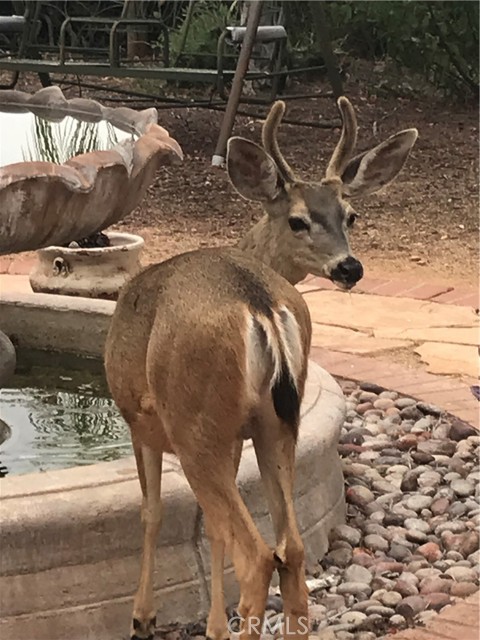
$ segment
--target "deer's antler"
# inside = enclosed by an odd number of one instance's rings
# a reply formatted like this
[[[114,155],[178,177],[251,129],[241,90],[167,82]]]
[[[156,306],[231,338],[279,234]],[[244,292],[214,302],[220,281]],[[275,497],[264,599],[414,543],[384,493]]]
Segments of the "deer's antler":
[[[285,110],[285,103],[279,100],[273,104],[262,128],[262,143],[264,148],[271,156],[274,160],[281,175],[285,182],[291,183],[296,181],[295,174],[283,156],[279,148],[277,140],[277,131]]]
[[[347,97],[341,96],[337,102],[338,107],[342,117],[343,125],[340,139],[334,151],[327,167],[325,175],[326,179],[337,178],[341,177],[353,153],[356,144],[357,134],[357,123],[355,113],[353,107]]]

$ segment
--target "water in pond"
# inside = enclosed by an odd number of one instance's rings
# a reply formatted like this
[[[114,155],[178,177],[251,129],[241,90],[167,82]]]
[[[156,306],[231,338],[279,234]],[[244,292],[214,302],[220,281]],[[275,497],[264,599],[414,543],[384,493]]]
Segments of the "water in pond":
[[[81,121],[71,116],[66,116],[59,122],[51,121],[29,112],[21,113],[0,112],[0,167],[10,164],[28,161],[46,161],[61,164],[73,157],[80,154],[97,150],[106,150],[125,140],[138,138],[136,134],[122,130],[103,120],[95,123]]]
[[[120,415],[110,396],[104,375],[103,366],[100,361],[44,352],[33,352],[23,353],[19,350],[17,370],[8,387],[0,389],[0,417],[11,429],[11,435],[0,447],[1,474],[21,474],[51,469],[58,469],[116,459],[132,454],[128,427]]]

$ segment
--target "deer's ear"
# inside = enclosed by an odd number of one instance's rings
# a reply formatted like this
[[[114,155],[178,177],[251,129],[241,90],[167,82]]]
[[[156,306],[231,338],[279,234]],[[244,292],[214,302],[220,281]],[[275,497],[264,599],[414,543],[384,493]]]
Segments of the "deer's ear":
[[[394,135],[372,149],[356,156],[350,160],[341,177],[343,184],[342,191],[345,196],[357,196],[375,192],[387,184],[393,181],[403,167],[418,136],[418,129],[408,129]]]
[[[267,154],[263,148],[252,142],[240,137],[233,137],[228,141],[227,150],[227,171],[232,184],[241,196],[248,200],[261,201],[270,201],[276,198],[282,188],[282,182],[275,163],[271,156]]]

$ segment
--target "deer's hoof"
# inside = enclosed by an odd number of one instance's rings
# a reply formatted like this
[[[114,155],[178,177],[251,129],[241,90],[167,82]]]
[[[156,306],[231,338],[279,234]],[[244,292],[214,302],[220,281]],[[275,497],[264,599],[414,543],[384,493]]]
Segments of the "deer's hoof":
[[[156,618],[155,616],[146,621],[133,618],[132,624],[133,632],[131,636],[130,640],[154,640],[154,635],[156,623]]]

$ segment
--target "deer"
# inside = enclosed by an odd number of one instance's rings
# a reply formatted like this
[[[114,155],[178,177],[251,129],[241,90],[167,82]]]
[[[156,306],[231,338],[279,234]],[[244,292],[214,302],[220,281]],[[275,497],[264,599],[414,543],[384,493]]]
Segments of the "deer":
[[[241,619],[240,640],[258,640],[273,572],[278,572],[286,629],[293,640],[300,640],[308,635],[308,612],[304,548],[296,520],[294,503],[295,451],[311,341],[311,321],[308,307],[295,285],[311,274],[331,280],[341,289],[349,290],[364,276],[361,262],[351,254],[348,235],[357,215],[347,199],[375,192],[392,181],[402,169],[417,138],[417,128],[402,130],[374,147],[356,155],[357,123],[352,103],[343,95],[336,102],[342,121],[341,134],[322,178],[305,182],[296,175],[280,151],[277,132],[285,110],[285,101],[274,102],[262,126],[262,145],[235,135],[227,143],[226,165],[229,181],[242,198],[262,204],[265,213],[236,246],[205,248],[186,252],[145,268],[122,286],[110,324],[105,347],[105,372],[112,397],[129,426],[142,494],[143,547],[138,586],[133,603],[131,640],[153,640],[156,623],[153,588],[155,548],[161,522],[161,486],[163,453],[175,454],[201,508],[211,552],[211,587],[207,634],[211,640],[224,640],[229,637],[223,583],[225,554],[231,559],[241,594],[237,610]],[[237,487],[236,478],[244,440],[252,440],[274,530],[276,545],[272,550],[261,537]]]

